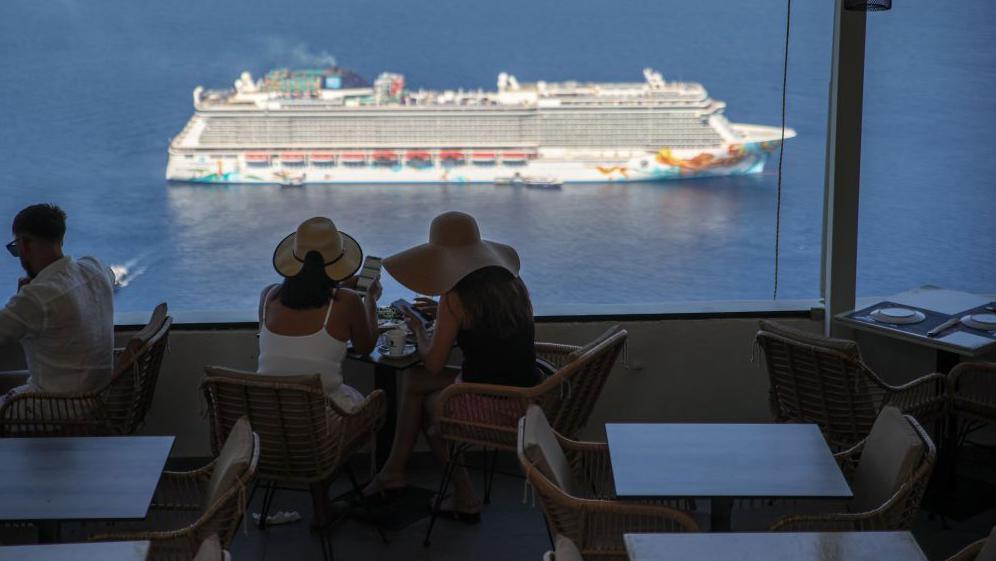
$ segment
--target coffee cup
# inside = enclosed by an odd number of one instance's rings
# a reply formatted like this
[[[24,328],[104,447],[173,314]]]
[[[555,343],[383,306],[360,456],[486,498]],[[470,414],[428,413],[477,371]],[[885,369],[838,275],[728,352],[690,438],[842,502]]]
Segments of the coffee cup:
[[[398,357],[404,355],[407,342],[407,333],[401,329],[392,329],[384,333],[384,339],[386,344],[388,356]]]

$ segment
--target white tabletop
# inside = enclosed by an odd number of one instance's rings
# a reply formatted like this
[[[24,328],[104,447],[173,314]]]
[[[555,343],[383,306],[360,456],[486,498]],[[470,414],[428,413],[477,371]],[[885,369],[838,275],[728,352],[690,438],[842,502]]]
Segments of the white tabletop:
[[[116,542],[83,543],[0,547],[0,561],[146,561],[150,545],[150,541],[125,541]]]
[[[927,561],[926,557],[909,532],[896,532],[762,533],[709,533],[625,534],[625,543],[630,561],[715,561],[719,560],[742,561]]]
[[[617,496],[633,498],[691,497],[700,498],[774,497],[815,498],[850,498],[852,493],[818,427],[813,424],[772,423],[764,424],[606,424],[607,438]]]
[[[965,356],[975,357],[996,349],[996,340],[960,330],[951,331],[940,337],[927,337],[903,330],[901,326],[896,326],[851,318],[850,314],[876,303],[872,301],[836,316],[837,320],[851,328],[880,334],[935,349],[952,352]],[[993,301],[991,297],[929,286],[925,286],[890,296],[882,300],[948,315],[952,315],[985,305]]]

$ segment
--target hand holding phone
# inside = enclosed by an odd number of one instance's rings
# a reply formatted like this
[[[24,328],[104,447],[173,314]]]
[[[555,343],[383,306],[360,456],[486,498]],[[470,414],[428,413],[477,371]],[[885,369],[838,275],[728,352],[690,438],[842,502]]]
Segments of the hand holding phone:
[[[403,299],[399,299],[391,303],[391,307],[398,311],[401,315],[408,317],[413,317],[421,323],[423,327],[427,327],[430,321],[427,317],[410,303]]]
[[[372,283],[380,276],[382,259],[379,257],[367,255],[363,265],[357,276],[356,290],[364,294],[368,292]]]

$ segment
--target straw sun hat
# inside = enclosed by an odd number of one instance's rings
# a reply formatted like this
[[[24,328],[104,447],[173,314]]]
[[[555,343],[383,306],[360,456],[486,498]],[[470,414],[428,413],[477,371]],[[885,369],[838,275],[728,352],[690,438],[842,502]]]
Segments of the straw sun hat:
[[[300,273],[307,255],[312,250],[320,254],[325,265],[325,273],[332,280],[341,281],[355,274],[363,261],[363,251],[354,238],[338,230],[330,219],[323,217],[316,217],[307,220],[300,224],[295,232],[290,234],[279,243],[274,252],[273,259],[274,268],[283,277],[293,277]]]
[[[428,295],[438,295],[449,291],[465,276],[484,267],[495,266],[502,267],[518,277],[520,265],[519,256],[513,248],[507,245],[481,239],[479,228],[473,216],[460,212],[450,211],[436,217],[430,227],[429,242],[398,253],[383,260],[383,266],[399,283],[418,293]]]

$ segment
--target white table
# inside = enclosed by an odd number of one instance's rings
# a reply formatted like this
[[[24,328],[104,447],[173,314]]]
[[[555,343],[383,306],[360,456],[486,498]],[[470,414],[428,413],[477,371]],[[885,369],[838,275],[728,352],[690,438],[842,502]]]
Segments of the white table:
[[[150,545],[150,541],[126,541],[124,542],[111,542],[13,546],[0,547],[0,561],[146,561]]]
[[[864,320],[850,317],[854,312],[868,307],[863,306],[834,316],[837,322],[852,328],[874,333],[961,356],[976,357],[996,350],[996,340],[959,330],[951,330],[939,337],[928,337],[904,330],[902,326]],[[991,303],[994,299],[984,296],[929,286],[925,286],[887,297],[886,301],[931,311],[950,316]],[[952,360],[943,360],[939,357],[938,364],[950,363]]]
[[[785,498],[836,499],[852,497],[852,492],[816,424],[675,424],[605,424],[613,476],[617,496],[630,499],[697,498],[711,500],[711,531],[729,531],[733,499],[741,498]]]
[[[715,561],[719,560],[750,561],[928,561],[910,532],[855,532],[801,533],[779,532],[775,533],[736,533],[714,534],[704,533],[624,534],[628,556],[631,561]]]

